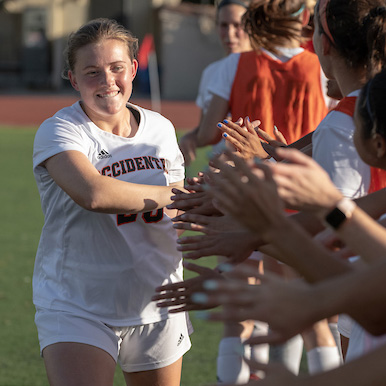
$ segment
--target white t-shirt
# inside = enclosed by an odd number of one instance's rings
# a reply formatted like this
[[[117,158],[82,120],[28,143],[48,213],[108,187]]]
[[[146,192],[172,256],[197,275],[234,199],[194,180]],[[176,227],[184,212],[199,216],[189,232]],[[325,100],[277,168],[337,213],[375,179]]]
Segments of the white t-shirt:
[[[367,194],[371,180],[371,172],[370,167],[361,160],[354,145],[353,138],[355,127],[353,118],[344,113],[336,111],[331,111],[320,123],[314,133],[312,139],[313,148],[312,153],[312,157],[329,175],[332,181],[345,197],[352,198],[356,198]],[[359,96],[359,90],[349,94],[348,96]]]
[[[202,111],[204,115],[206,113],[213,95],[209,90],[208,86],[216,76],[223,62],[227,58],[223,58],[212,63],[207,66],[202,73],[199,86],[198,93],[196,100],[196,104]]]
[[[64,151],[74,150],[83,153],[101,174],[133,183],[165,186],[184,179],[183,157],[177,144],[174,127],[168,120],[157,113],[128,104],[140,113],[139,130],[133,138],[124,138],[99,129],[87,116],[77,102],[70,107],[64,108],[43,123],[37,132],[34,145],[33,162],[34,173],[40,195],[45,221],[37,253],[33,278],[33,299],[36,306],[95,317],[107,324],[115,326],[126,326],[153,323],[169,317],[166,309],[159,309],[151,299],[157,286],[182,280],[181,253],[176,250],[177,235],[168,216],[162,210],[129,216],[91,212],[77,205],[53,180],[41,163],[50,157]]]

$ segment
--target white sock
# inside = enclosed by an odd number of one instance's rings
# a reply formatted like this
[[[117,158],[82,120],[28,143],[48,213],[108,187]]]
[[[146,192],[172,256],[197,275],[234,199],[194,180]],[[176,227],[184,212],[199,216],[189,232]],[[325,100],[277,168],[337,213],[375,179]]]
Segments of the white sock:
[[[257,362],[265,364],[269,361],[269,344],[262,344],[260,345],[254,345],[250,346],[251,353],[250,358]],[[251,336],[254,337],[260,336],[264,336],[268,334],[268,324],[264,322],[255,321],[255,325]],[[264,378],[264,374],[260,371],[256,371],[253,373],[260,378]]]
[[[300,333],[283,344],[279,345],[270,345],[270,352],[269,361],[275,363],[280,363],[284,365],[287,369],[296,375],[298,375],[301,361],[303,353],[303,340]]]
[[[341,357],[341,361],[343,364],[343,358],[341,346],[341,338],[340,333],[338,329],[338,323],[328,323],[330,330],[333,336],[340,355]]]
[[[240,337],[225,337],[220,341],[217,360],[217,378],[219,383],[223,383],[244,384],[248,382],[250,377],[250,371],[248,366],[243,359],[244,353],[244,347]]]
[[[308,370],[310,374],[314,374],[330,370],[337,367],[341,366],[341,359],[339,351],[337,347],[325,346],[323,347],[316,347],[308,352],[307,351]]]

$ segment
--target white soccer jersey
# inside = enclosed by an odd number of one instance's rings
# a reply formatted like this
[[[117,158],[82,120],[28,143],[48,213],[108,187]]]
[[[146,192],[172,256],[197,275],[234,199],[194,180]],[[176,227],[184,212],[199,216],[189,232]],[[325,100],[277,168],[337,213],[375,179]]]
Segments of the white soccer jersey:
[[[41,163],[54,155],[64,151],[73,150],[83,152],[101,174],[133,183],[165,186],[184,179],[183,157],[178,147],[172,123],[157,113],[128,104],[140,113],[140,125],[134,138],[124,138],[99,129],[87,116],[78,103],[61,110],[42,124],[36,134],[34,146],[33,163],[34,173],[40,194],[45,221],[37,253],[33,279],[33,299],[36,306],[96,317],[108,324],[115,326],[125,326],[152,323],[169,317],[166,309],[159,309],[151,299],[157,286],[182,280],[182,255],[176,249],[176,234],[169,217],[161,210],[131,215],[104,214],[88,211],[76,204],[53,180]]]
[[[312,157],[328,174],[334,184],[341,192],[346,197],[353,199],[367,194],[371,180],[371,170],[369,166],[362,161],[356,150],[353,140],[353,136],[355,129],[354,121],[352,117],[342,112],[336,111],[331,111],[320,123],[314,133],[312,139],[313,148],[312,153]],[[357,96],[360,91],[354,91],[347,96]]]

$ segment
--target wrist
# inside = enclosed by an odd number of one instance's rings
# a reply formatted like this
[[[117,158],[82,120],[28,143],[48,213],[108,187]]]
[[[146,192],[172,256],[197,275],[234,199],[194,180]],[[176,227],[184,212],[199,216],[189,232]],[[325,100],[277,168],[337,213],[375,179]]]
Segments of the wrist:
[[[342,198],[328,211],[324,213],[323,221],[326,225],[334,230],[338,230],[344,223],[352,217],[353,213],[356,208],[356,204],[351,200],[347,198]]]
[[[291,232],[292,228],[294,224],[290,217],[291,216],[282,215],[284,216],[278,216],[274,224],[272,223],[268,226],[260,234],[261,239],[266,243],[270,244],[274,244],[278,240],[282,240],[286,239]]]
[[[337,190],[332,192],[330,193],[332,194],[326,194],[325,199],[320,203],[320,207],[315,212],[316,216],[322,220],[324,220],[325,216],[332,210],[336,207],[336,205],[345,197]]]

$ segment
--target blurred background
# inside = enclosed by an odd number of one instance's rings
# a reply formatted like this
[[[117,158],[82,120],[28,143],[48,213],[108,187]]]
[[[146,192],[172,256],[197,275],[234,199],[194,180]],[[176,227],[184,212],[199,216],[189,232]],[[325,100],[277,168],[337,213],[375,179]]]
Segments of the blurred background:
[[[146,97],[151,91],[159,94],[159,98],[173,100],[194,100],[196,96],[201,72],[210,63],[222,57],[223,53],[215,28],[215,0],[43,0],[0,0],[0,93],[6,94],[30,91],[59,92],[71,92],[69,82],[62,79],[63,63],[63,53],[68,35],[90,19],[101,17],[114,18],[128,28],[138,37],[140,45],[140,68],[134,90],[134,97]]]

